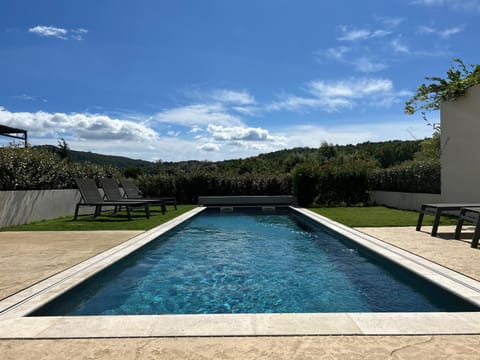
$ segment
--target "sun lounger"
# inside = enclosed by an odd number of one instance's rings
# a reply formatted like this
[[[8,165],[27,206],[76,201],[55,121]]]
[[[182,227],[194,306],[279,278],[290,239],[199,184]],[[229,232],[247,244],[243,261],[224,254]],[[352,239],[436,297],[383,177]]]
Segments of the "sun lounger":
[[[423,204],[420,209],[419,216],[416,228],[416,231],[420,231],[423,221],[424,215],[426,214],[434,216],[434,223],[432,227],[431,236],[437,236],[438,228],[442,214],[442,213],[450,211],[460,211],[464,207],[480,207],[480,203],[471,204],[467,203],[441,203],[439,204]]]
[[[476,248],[478,246],[480,235],[480,207],[463,207],[460,211],[458,218],[455,234],[455,239],[460,239],[462,227],[465,220],[472,222],[475,226],[474,234],[472,239],[471,246],[472,248]]]
[[[128,219],[131,220],[131,209],[134,207],[144,206],[146,217],[150,218],[149,202],[137,201],[108,201],[104,200],[94,180],[92,179],[82,179],[76,178],[75,181],[81,194],[81,198],[80,202],[76,204],[74,220],[77,220],[79,208],[83,206],[95,207],[95,211],[94,215],[98,216],[101,212],[103,206],[111,206],[115,207],[120,206],[125,206],[127,210]]]
[[[146,199],[142,198],[136,199],[132,199],[124,198],[116,180],[111,178],[103,178],[99,180],[104,192],[106,200],[110,201],[131,202],[142,202],[147,203],[150,205],[159,205],[161,208],[162,214],[165,214],[165,204],[163,200],[159,199]]]
[[[125,193],[125,198],[130,199],[136,200],[139,199],[143,199],[147,200],[151,198],[145,198],[143,197],[134,180],[128,179],[121,179],[120,181]],[[177,210],[177,203],[175,198],[173,197],[161,197],[157,198],[153,198],[156,200],[160,200],[164,202],[164,204],[173,205],[175,210]]]

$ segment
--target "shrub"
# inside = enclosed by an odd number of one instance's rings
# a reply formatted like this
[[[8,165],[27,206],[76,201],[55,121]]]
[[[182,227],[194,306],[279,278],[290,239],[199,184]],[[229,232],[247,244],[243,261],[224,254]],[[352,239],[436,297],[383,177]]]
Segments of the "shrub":
[[[439,194],[441,190],[440,175],[440,162],[437,160],[430,160],[428,161],[416,161],[392,168],[377,171],[369,178],[369,186],[371,190],[393,191],[419,193],[430,193]]]
[[[232,176],[226,176],[215,173],[191,173],[193,174],[169,175],[162,175],[140,176],[138,180],[138,184],[146,196],[175,196],[178,201],[184,203],[198,203],[198,196],[229,196],[248,195],[279,195],[292,193],[292,181],[290,175],[252,175],[252,174]]]
[[[0,190],[23,190],[46,189],[62,189],[75,187],[74,180],[75,177],[88,177],[97,179],[101,177],[113,177],[118,175],[118,171],[114,168],[110,167],[104,167],[87,163],[71,163],[65,159],[62,160],[58,154],[33,148],[3,147],[0,150]]]

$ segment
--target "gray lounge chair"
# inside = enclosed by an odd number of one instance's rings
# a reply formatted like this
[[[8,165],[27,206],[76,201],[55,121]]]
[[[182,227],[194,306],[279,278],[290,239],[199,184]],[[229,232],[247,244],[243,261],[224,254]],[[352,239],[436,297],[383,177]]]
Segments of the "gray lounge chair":
[[[122,206],[126,206],[128,219],[131,220],[131,209],[134,207],[144,207],[145,213],[147,218],[150,218],[149,204],[147,202],[139,201],[108,201],[104,200],[94,180],[92,179],[84,179],[76,178],[75,181],[81,194],[81,198],[80,202],[76,204],[74,220],[77,220],[79,208],[83,206],[95,207],[94,217],[100,215],[103,206],[111,206],[115,207]]]
[[[121,179],[120,181],[124,190],[125,196],[126,197],[124,198],[137,200],[138,199],[143,199],[147,200],[150,198],[143,198],[143,197],[134,180],[128,179]],[[160,200],[164,202],[164,204],[173,205],[175,210],[177,210],[177,203],[175,198],[173,197],[158,197],[160,198],[155,198],[155,200]]]
[[[455,234],[455,239],[460,239],[462,227],[465,220],[472,222],[475,226],[474,234],[472,239],[471,246],[472,248],[476,248],[478,246],[480,235],[480,207],[463,207],[460,211],[458,218]]]
[[[165,214],[166,209],[164,201],[160,199],[132,199],[124,198],[116,180],[111,178],[103,178],[99,180],[104,192],[106,200],[110,201],[137,202],[141,201],[149,204],[150,205],[159,205],[161,208],[162,214]]]
[[[460,211],[464,207],[480,207],[480,203],[471,204],[465,203],[440,203],[438,204],[424,204],[422,205],[419,213],[419,217],[417,222],[416,231],[420,231],[423,221],[424,215],[426,214],[434,216],[434,223],[432,227],[431,236],[433,237],[437,235],[438,229],[439,224],[442,213],[449,211]]]

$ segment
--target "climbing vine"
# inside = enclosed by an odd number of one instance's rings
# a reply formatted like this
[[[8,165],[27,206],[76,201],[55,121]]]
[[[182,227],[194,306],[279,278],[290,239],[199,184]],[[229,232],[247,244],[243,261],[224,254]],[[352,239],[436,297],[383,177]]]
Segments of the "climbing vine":
[[[430,83],[426,84],[422,84],[418,87],[415,95],[406,102],[404,110],[406,114],[413,114],[420,110],[424,120],[436,130],[439,130],[438,124],[430,124],[426,117],[426,112],[429,111],[439,110],[441,103],[445,101],[453,101],[463,96],[469,87],[480,84],[480,65],[465,65],[461,59],[453,59],[454,64],[448,69],[446,78],[436,77],[425,77]]]

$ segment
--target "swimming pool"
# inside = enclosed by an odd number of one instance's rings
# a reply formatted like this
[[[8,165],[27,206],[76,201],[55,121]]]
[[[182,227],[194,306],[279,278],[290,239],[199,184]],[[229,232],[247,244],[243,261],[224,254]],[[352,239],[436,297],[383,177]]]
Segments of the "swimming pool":
[[[206,314],[246,313],[399,312],[477,311],[477,307],[369,250],[348,238],[289,209],[266,212],[251,209],[224,213],[216,209],[208,209],[126,257],[105,269],[31,314],[35,316],[71,315]]]

